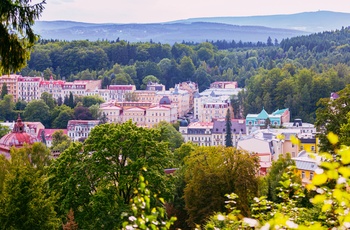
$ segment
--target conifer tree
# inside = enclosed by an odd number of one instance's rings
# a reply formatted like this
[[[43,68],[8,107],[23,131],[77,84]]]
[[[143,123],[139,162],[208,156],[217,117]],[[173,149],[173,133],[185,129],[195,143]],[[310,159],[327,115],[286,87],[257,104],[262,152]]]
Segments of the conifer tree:
[[[232,133],[231,126],[232,128],[231,118],[230,109],[228,108],[226,116],[226,130],[225,143],[226,147],[231,147],[233,146],[232,139]]]

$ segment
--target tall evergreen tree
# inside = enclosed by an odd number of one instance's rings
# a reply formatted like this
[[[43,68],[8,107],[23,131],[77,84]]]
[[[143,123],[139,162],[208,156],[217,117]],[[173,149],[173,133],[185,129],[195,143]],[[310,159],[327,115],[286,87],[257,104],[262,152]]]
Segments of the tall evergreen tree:
[[[1,1],[0,14],[0,39],[1,43],[0,50],[0,73],[4,73],[8,74],[11,72],[16,72],[26,65],[26,63],[29,57],[29,48],[34,45],[37,37],[32,28],[35,20],[39,18],[44,8],[45,0],[38,3],[34,4],[27,0],[20,0],[12,1],[5,0],[7,1]]]
[[[226,132],[225,141],[226,147],[231,147],[233,146],[232,139],[232,133],[231,126],[232,128],[231,118],[230,109],[228,108],[226,116]]]
[[[74,98],[72,92],[70,92],[69,97],[68,106],[72,108],[74,108]]]
[[[3,83],[1,91],[1,97],[0,95],[1,99],[5,98],[3,97],[8,94],[7,84],[5,83]]]

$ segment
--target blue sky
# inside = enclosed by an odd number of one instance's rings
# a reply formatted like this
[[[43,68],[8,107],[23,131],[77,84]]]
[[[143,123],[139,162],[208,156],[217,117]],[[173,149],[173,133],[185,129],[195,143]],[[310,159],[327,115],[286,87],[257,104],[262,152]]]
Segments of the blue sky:
[[[44,12],[40,20],[45,20],[49,21],[56,20],[67,20],[85,22],[108,23],[141,23],[164,22],[183,19],[201,17],[238,16],[268,15],[281,14],[290,14],[304,12],[309,12],[321,10],[325,10],[339,12],[350,12],[350,1],[346,0],[278,0],[217,0],[213,1],[183,0],[47,0]],[[32,2],[37,2],[40,0],[35,0]]]

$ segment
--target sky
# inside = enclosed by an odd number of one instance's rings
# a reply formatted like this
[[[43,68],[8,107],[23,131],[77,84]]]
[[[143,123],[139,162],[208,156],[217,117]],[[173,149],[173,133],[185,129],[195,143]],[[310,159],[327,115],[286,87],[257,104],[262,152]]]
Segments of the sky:
[[[274,15],[279,14],[291,14],[305,12],[313,12],[321,10],[350,13],[350,1],[346,0],[254,0],[179,0],[46,0],[45,9],[40,19],[42,21],[65,20],[96,23],[159,23],[191,18],[205,17],[238,16]],[[33,0],[34,3],[41,0]]]

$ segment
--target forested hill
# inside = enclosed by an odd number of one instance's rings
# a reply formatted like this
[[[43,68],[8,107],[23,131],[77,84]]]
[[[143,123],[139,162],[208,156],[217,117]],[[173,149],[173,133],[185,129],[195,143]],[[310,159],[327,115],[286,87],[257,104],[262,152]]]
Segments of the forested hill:
[[[150,42],[134,43],[121,40],[107,41],[60,41],[42,40],[34,47],[28,66],[20,72],[25,76],[43,76],[48,79],[52,76],[56,79],[65,79],[69,81],[80,79],[102,79],[103,88],[110,84],[135,84],[138,90],[145,87],[143,80],[149,75],[155,76],[167,89],[180,82],[189,80],[197,83],[200,91],[207,89],[212,81],[237,81],[239,86],[247,88],[245,94],[240,95],[239,103],[234,106],[240,106],[244,114],[260,112],[263,106],[268,113],[277,108],[289,108],[293,117],[298,117],[310,122],[314,120],[317,102],[320,98],[329,97],[330,93],[343,89],[345,85],[350,83],[350,32],[349,28],[343,28],[339,30],[285,39],[278,43],[271,39],[265,43],[254,44],[250,42],[221,41],[198,43],[176,43],[172,45]]]
[[[326,11],[318,11],[316,12],[306,12],[294,14],[282,15],[255,16],[239,17],[218,17],[196,18],[175,21],[175,23],[211,22],[230,24],[232,25],[261,26],[276,28],[293,29],[305,31],[312,33],[318,32],[329,31],[339,29],[344,26],[345,27],[350,26],[350,13],[345,13]]]
[[[172,44],[184,41],[199,43],[207,40],[211,41],[222,40],[229,40],[257,42],[266,42],[268,37],[279,40],[300,35],[307,34],[308,32],[289,29],[279,29],[260,26],[242,26],[219,23],[205,22],[181,23],[161,24],[163,23],[145,24],[100,24],[84,23],[65,21],[40,21],[35,24],[35,29],[42,39],[55,39],[71,41],[72,40],[88,40],[92,41],[101,40],[116,40],[117,38],[131,42],[147,42],[151,41],[156,42]]]

